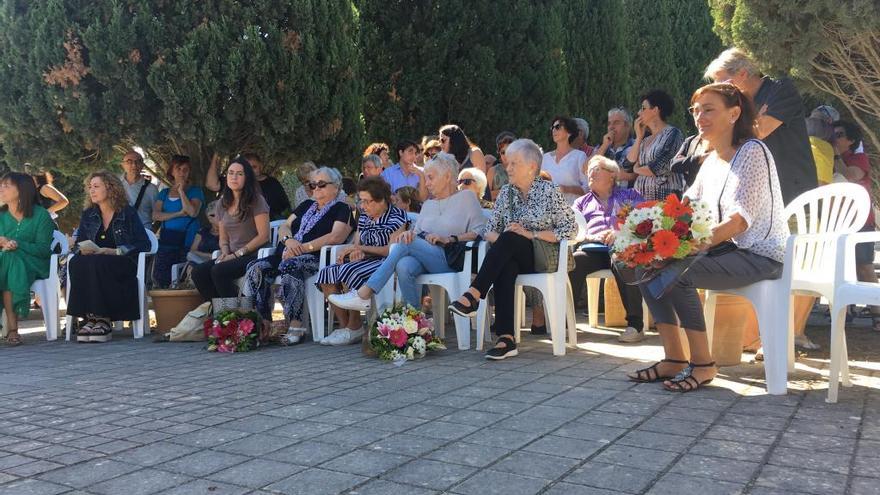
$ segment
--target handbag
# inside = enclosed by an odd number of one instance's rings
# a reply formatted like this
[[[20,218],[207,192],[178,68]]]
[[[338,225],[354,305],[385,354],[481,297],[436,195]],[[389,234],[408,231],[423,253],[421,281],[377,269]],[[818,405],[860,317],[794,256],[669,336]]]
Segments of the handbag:
[[[181,250],[185,249],[187,236],[190,227],[195,219],[192,217],[183,230],[174,230],[165,227],[165,222],[162,222],[162,227],[158,237],[159,247],[174,250]]]
[[[559,257],[559,242],[550,242],[539,239],[535,237],[531,239],[533,250],[535,273],[550,273],[554,272],[558,269]],[[508,191],[509,208],[511,221],[513,220],[513,191],[511,187]],[[573,270],[575,265],[572,250],[568,249],[567,253],[569,271]]]
[[[169,340],[176,342],[187,342],[202,341],[206,340],[204,329],[204,323],[211,314],[211,302],[205,302],[187,313],[179,323],[169,331]]]
[[[218,314],[225,311],[235,310],[252,311],[254,308],[253,300],[249,297],[239,295],[235,297],[231,297],[213,298],[211,302],[213,310],[213,314]]]
[[[468,245],[470,241],[460,241],[456,242],[452,242],[442,245],[445,257],[447,263],[454,271],[459,272],[464,268],[465,253],[474,248]],[[475,242],[476,243],[480,241],[479,235]]]

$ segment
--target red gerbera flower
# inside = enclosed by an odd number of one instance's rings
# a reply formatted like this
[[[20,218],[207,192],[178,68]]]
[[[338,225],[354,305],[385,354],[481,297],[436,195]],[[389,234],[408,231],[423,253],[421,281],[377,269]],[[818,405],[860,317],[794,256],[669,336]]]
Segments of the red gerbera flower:
[[[653,234],[651,238],[652,245],[657,254],[659,254],[664,259],[673,257],[680,244],[678,238],[674,233],[667,230],[662,230]]]
[[[674,194],[670,194],[665,201],[663,209],[665,215],[677,219],[685,215],[689,215],[693,213],[693,209],[688,206],[683,204]]]

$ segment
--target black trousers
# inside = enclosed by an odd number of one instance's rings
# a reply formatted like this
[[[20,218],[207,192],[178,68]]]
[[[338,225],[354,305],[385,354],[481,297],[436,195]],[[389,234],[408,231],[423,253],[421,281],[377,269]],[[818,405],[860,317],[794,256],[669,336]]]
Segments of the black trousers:
[[[643,330],[643,323],[642,296],[639,287],[635,285],[627,285],[624,280],[632,277],[622,277],[616,266],[612,265],[609,253],[600,252],[586,252],[578,250],[574,252],[575,266],[574,270],[569,273],[570,281],[573,293],[576,298],[582,293],[588,274],[599,270],[610,268],[614,276],[626,314],[627,325],[639,331]],[[578,307],[577,300],[575,306]]]
[[[236,280],[244,275],[248,264],[258,256],[255,252],[242,257],[216,264],[213,260],[194,266],[192,273],[192,279],[203,299],[208,300],[217,297],[234,297],[239,295],[239,288],[236,284]]]
[[[532,242],[524,237],[512,232],[503,232],[488,251],[481,267],[472,285],[485,298],[490,288],[494,288],[495,307],[496,309],[495,320],[496,334],[501,335],[513,335],[515,282],[518,275],[523,274],[534,273],[534,255]]]

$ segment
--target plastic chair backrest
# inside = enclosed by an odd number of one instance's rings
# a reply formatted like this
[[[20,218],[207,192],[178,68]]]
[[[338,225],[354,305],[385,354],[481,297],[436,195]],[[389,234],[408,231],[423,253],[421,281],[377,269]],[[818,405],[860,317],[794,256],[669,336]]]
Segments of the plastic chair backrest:
[[[272,246],[278,245],[279,237],[280,227],[286,223],[286,220],[282,219],[270,222],[270,241]]]
[[[804,192],[789,203],[784,209],[784,218],[788,220],[795,215],[797,228],[792,234],[841,233],[856,232],[864,226],[871,208],[870,196],[862,185],[851,183],[833,183]]]
[[[587,224],[585,216],[579,211],[575,207],[571,207],[575,214],[575,219],[577,223],[578,229],[576,237],[572,242],[573,245],[579,244],[586,238],[587,232],[586,233]]]
[[[150,251],[146,254],[155,254],[158,250],[158,241],[157,237],[153,231],[148,229],[145,229],[148,238],[150,242]]]
[[[60,255],[63,256],[69,254],[69,243],[67,237],[61,232],[56,229],[53,233],[53,238],[50,249],[54,253],[55,249],[60,246],[61,250]]]

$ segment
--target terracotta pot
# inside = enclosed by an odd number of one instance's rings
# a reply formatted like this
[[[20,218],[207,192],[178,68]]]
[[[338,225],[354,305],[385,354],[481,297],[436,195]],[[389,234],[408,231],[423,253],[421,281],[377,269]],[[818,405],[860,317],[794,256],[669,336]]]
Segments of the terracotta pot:
[[[182,290],[153,290],[149,292],[152,299],[153,307],[156,317],[157,324],[153,331],[160,333],[166,333],[180,322],[188,312],[199,306],[203,301],[198,291],[194,289],[186,289]]]
[[[608,327],[626,327],[626,314],[615,278],[604,279],[604,325]]]
[[[718,366],[735,366],[741,363],[743,345],[745,340],[752,342],[757,334],[757,319],[752,306],[748,300],[739,296],[718,293],[716,301],[716,308],[712,347],[712,354]]]

